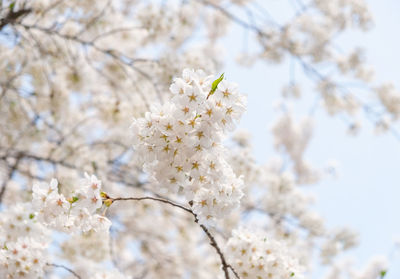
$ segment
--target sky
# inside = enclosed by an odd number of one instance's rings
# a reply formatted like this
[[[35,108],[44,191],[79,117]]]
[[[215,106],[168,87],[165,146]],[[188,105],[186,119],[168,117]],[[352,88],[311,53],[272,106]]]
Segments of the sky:
[[[361,117],[362,123],[361,133],[351,138],[347,133],[348,124],[339,117],[329,117],[321,106],[314,112],[314,136],[304,157],[315,166],[321,168],[330,160],[338,161],[340,175],[337,179],[327,178],[315,186],[305,186],[307,191],[315,193],[318,199],[314,208],[325,218],[327,227],[348,225],[360,233],[360,245],[348,254],[355,257],[358,264],[363,265],[374,255],[381,254],[390,257],[390,267],[385,279],[400,279],[400,255],[394,252],[394,239],[400,239],[400,140],[390,133],[377,136],[372,125],[365,117]],[[254,154],[258,162],[263,163],[273,156],[273,141],[269,130],[277,115],[274,107],[280,95],[282,85],[288,82],[290,69],[288,64],[280,66],[258,63],[251,68],[244,68],[237,65],[234,60],[243,43],[244,31],[236,26],[222,42],[227,51],[224,70],[226,78],[238,83],[242,92],[248,95],[248,110],[239,127],[249,130],[253,137]],[[368,1],[368,2],[374,18],[374,27],[367,33],[352,31],[338,39],[338,43],[342,49],[348,50],[357,45],[365,49],[368,63],[374,67],[376,72],[376,82],[392,81],[400,90],[399,74],[400,56],[400,38],[398,40],[400,1],[392,0]],[[289,16],[292,11],[290,6],[286,6],[288,1],[276,0],[263,0],[263,6],[277,18]],[[294,111],[300,116],[307,114],[316,93],[310,89],[303,92],[305,101],[294,105]],[[300,67],[295,67],[297,81],[307,83],[301,73]]]

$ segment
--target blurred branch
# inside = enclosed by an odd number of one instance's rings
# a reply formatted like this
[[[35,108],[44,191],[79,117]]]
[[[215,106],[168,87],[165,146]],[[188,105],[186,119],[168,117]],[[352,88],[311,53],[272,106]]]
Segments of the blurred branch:
[[[0,19],[0,32],[6,25],[15,23],[18,19],[32,11],[31,9],[23,9],[16,11],[15,11],[11,8],[10,8],[8,13],[5,17]]]
[[[323,74],[315,67],[313,63],[308,62],[301,56],[292,52],[288,47],[281,48],[285,51],[302,66],[304,72],[311,81],[313,76],[318,81],[324,81],[328,82],[336,87],[342,94],[346,95],[350,95],[354,97],[361,106],[364,112],[368,117],[373,118],[380,113],[375,110],[375,109],[364,102],[357,96],[355,94],[351,94],[350,90],[334,81],[331,80]],[[238,25],[244,28],[252,31],[256,33],[260,37],[268,39],[270,36],[259,27],[255,24],[249,23],[243,20],[223,7],[208,0],[197,0],[197,1],[218,11]],[[400,132],[395,129],[391,126],[390,131],[395,138],[400,141]],[[301,6],[302,12],[307,9],[307,6],[300,0],[298,2]],[[277,23],[274,24],[282,31],[285,31],[285,26],[281,26]],[[332,45],[333,43],[330,41],[326,41],[326,44]],[[368,90],[373,91],[370,87]],[[368,119],[372,122],[374,120]]]
[[[72,274],[75,278],[81,279],[83,278],[76,273],[76,272],[69,268],[63,265],[55,264],[51,263],[47,263],[48,266],[56,267],[57,268],[61,268],[67,271]]]
[[[132,197],[122,198],[124,197],[113,198],[106,196],[104,201],[111,203],[111,204],[115,201],[136,201],[151,200],[156,201],[170,205],[181,209],[191,214],[194,218],[194,222],[198,224],[207,236],[210,242],[210,244],[216,251],[220,258],[225,277],[225,279],[230,279],[229,268],[234,274],[237,279],[241,279],[237,273],[232,266],[227,263],[224,255],[222,251],[218,245],[217,242],[206,226],[198,223],[199,221],[196,214],[191,210],[193,209],[188,208],[170,200],[162,198],[150,197]]]
[[[9,181],[13,176],[18,167],[19,161],[20,163],[21,156],[16,156],[15,158],[15,162],[13,163],[11,167],[9,167],[8,173],[6,177],[1,186],[0,193],[0,203],[1,203],[7,187],[7,185]]]
[[[72,35],[63,34],[51,28],[47,28],[36,25],[35,24],[31,25],[20,23],[15,24],[22,27],[27,30],[37,30],[47,34],[56,36],[60,38],[78,43],[84,46],[91,47],[95,50],[105,55],[110,57],[123,64],[129,67],[151,83],[153,87],[156,92],[160,102],[162,103],[162,97],[157,85],[153,80],[150,74],[149,74],[135,66],[135,63],[140,62],[151,62],[157,63],[157,61],[155,60],[140,58],[133,58],[126,55],[115,49],[104,49],[95,44],[95,41],[100,37],[96,37],[92,40],[83,40],[77,35],[72,36]]]

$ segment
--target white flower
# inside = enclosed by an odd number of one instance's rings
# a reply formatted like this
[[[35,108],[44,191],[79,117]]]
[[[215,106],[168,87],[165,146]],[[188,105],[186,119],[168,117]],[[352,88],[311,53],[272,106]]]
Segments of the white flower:
[[[57,180],[53,179],[49,185],[41,184],[33,186],[33,202],[34,207],[38,212],[38,220],[47,226],[63,231],[76,233],[81,232],[85,232],[91,230],[103,230],[107,232],[112,223],[105,217],[95,214],[98,209],[102,207],[102,200],[100,195],[101,183],[94,175],[90,176],[85,173],[85,179],[80,182],[78,189],[67,198],[62,194],[58,193]]]
[[[19,237],[16,242],[7,243],[6,248],[0,248],[0,272],[1,278],[22,278],[35,279],[43,277],[47,260],[46,252],[47,244],[43,244],[36,241],[35,239],[26,237]]]
[[[222,148],[221,144],[225,131],[235,128],[235,121],[239,119],[245,109],[245,100],[238,92],[238,85],[225,81],[221,81],[215,91],[211,90],[213,78],[200,70],[196,71],[185,69],[181,78],[176,78],[170,88],[173,95],[172,99],[161,107],[154,106],[144,118],[135,120],[132,126],[134,137],[134,148],[143,161],[145,170],[162,186],[175,193],[181,191],[185,196],[188,202],[192,201],[194,211],[202,223],[206,222],[211,223],[227,214],[238,205],[243,194],[241,190],[243,182],[235,175],[222,154]]]
[[[303,267],[299,264],[297,259],[292,256],[285,244],[260,234],[253,233],[245,229],[233,230],[232,236],[228,241],[225,254],[227,256],[229,263],[231,263],[241,278],[278,278],[282,279],[297,278],[303,278]]]

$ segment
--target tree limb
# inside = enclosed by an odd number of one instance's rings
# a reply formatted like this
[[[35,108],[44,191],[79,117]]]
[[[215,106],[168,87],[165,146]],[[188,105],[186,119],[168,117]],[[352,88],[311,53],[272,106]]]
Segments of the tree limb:
[[[9,13],[6,16],[6,17],[0,19],[0,32],[6,25],[14,23],[21,17],[31,12],[33,10],[29,9],[22,9],[17,11],[13,11],[13,9],[10,9]]]

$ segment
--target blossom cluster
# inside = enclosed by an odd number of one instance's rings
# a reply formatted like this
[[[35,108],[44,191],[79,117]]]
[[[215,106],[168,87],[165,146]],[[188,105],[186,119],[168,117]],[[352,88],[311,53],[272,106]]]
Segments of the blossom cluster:
[[[100,195],[101,181],[94,176],[87,175],[68,199],[60,193],[58,182],[54,179],[49,183],[39,183],[34,185],[32,189],[32,203],[19,203],[0,213],[0,278],[30,278],[35,279],[43,277],[49,264],[48,248],[52,240],[51,229],[76,234],[67,243],[73,241],[75,245],[75,250],[69,253],[71,258],[78,257],[77,253],[94,262],[103,260],[108,250],[108,246],[104,247],[108,234],[108,230],[111,222],[105,217],[95,213],[102,205],[102,200]],[[105,251],[99,256],[99,247],[103,247]]]
[[[378,97],[383,106],[385,107],[388,113],[392,115],[395,119],[399,117],[400,115],[400,95],[398,91],[396,91],[396,90],[392,84],[385,84],[376,89]]]
[[[340,261],[334,263],[328,272],[323,278],[324,279],[350,278],[359,279],[368,279],[385,278],[388,271],[389,263],[387,257],[380,255],[376,255],[371,258],[363,268],[356,268],[353,266],[354,264],[352,259],[344,259]]]
[[[313,203],[313,197],[300,190],[295,183],[294,176],[289,172],[280,173],[275,171],[269,170],[270,171],[266,182],[268,186],[268,194],[265,199],[260,202],[267,212],[277,217],[292,216],[298,220],[299,225],[309,231],[310,235],[316,235],[314,236],[322,235],[325,231],[324,221],[322,217],[314,211],[310,211],[309,205]]]
[[[63,258],[68,260],[73,263],[91,260],[93,262],[99,263],[103,261],[109,260],[110,252],[108,237],[109,237],[108,232],[101,231],[101,232],[90,231],[82,234],[76,234],[71,237],[65,241],[60,245],[63,252]]]
[[[254,278],[256,279],[271,278],[287,279],[292,278],[303,278],[303,269],[296,258],[292,256],[285,244],[279,241],[249,231],[245,229],[233,230],[232,236],[228,241],[226,250],[226,254],[230,263],[231,263],[241,278]]]
[[[311,139],[313,131],[313,124],[312,119],[308,117],[301,119],[301,121],[296,122],[294,117],[291,113],[287,112],[280,117],[274,124],[271,130],[274,137],[274,142],[276,149],[285,151],[290,157],[293,162],[293,167],[295,174],[296,172],[298,182],[302,184],[311,184],[316,182],[320,179],[319,174],[303,157]]]
[[[315,6],[334,23],[341,29],[351,26],[358,27],[364,30],[368,29],[371,26],[372,18],[371,14],[365,1],[359,0],[335,0],[329,1],[317,0],[313,0]]]
[[[339,252],[347,250],[357,245],[358,243],[358,234],[351,230],[346,228],[342,228],[334,231],[321,247],[321,256],[323,263],[327,263],[331,262],[332,258],[338,254]]]
[[[32,201],[33,207],[38,213],[38,220],[50,228],[56,229],[64,232],[75,233],[86,232],[91,230],[100,231],[108,231],[111,223],[107,218],[96,213],[97,210],[102,207],[102,199],[100,195],[101,181],[97,179],[94,175],[90,176],[86,174],[86,178],[82,182],[76,191],[72,192],[69,198],[59,193],[58,180],[52,179],[50,183],[39,183],[34,185],[32,191],[33,200]]]
[[[182,193],[190,204],[201,222],[212,222],[224,216],[237,206],[242,196],[242,180],[236,176],[224,158],[224,149],[222,145],[222,141],[226,132],[233,129],[236,121],[240,118],[245,109],[245,101],[243,96],[238,93],[237,85],[223,80],[222,76],[217,80],[200,70],[196,71],[185,69],[182,78],[176,78],[170,88],[173,98],[160,107],[153,106],[151,112],[146,113],[144,118],[136,119],[133,124],[134,142],[134,148],[143,161],[145,170],[162,186],[176,193]]]
[[[30,203],[25,204],[18,204],[1,213],[0,216],[0,278],[25,278],[32,279],[41,278],[44,273],[44,269],[46,262],[48,256],[46,250],[49,244],[49,231],[42,225],[38,222]]]
[[[32,279],[43,278],[44,272],[44,268],[46,264],[46,256],[45,251],[48,245],[38,242],[31,238],[21,237],[15,242],[6,244],[5,248],[0,250],[0,274],[1,278],[25,278]]]

